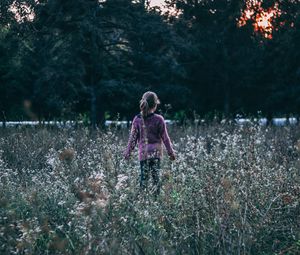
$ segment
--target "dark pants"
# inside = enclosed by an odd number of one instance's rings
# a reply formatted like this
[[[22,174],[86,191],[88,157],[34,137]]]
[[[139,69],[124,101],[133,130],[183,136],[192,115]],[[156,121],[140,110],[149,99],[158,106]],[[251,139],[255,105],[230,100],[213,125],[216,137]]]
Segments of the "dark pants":
[[[155,196],[159,194],[160,186],[159,178],[160,166],[160,159],[156,158],[152,158],[154,159],[149,159],[141,161],[140,162],[140,167],[141,171],[140,178],[140,188],[143,189],[147,189],[148,187],[148,182],[150,178],[150,174],[152,176],[153,182]]]

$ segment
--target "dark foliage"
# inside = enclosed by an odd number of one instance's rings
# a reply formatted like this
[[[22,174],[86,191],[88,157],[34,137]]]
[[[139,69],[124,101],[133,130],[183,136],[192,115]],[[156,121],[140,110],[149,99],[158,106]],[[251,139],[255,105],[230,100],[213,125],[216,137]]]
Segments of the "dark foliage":
[[[29,119],[76,119],[86,115],[94,125],[102,123],[108,112],[112,118],[119,113],[122,117],[131,118],[136,111],[139,98],[144,91],[151,89],[158,93],[163,104],[162,111],[166,111],[165,105],[171,104],[173,116],[183,113],[192,116],[194,111],[203,116],[213,112],[229,117],[237,114],[254,115],[259,111],[268,116],[289,114],[298,115],[300,107],[299,22],[299,1],[273,1],[263,2],[262,8],[267,9],[277,4],[281,13],[279,17],[273,20],[272,40],[253,30],[253,20],[249,19],[244,26],[238,26],[238,21],[247,4],[243,0],[195,1],[172,0],[166,1],[172,12],[177,11],[177,15],[168,13],[163,15],[159,8],[149,8],[147,1],[117,0],[98,1],[94,0],[64,0],[22,1],[2,0],[0,8],[0,120]]]

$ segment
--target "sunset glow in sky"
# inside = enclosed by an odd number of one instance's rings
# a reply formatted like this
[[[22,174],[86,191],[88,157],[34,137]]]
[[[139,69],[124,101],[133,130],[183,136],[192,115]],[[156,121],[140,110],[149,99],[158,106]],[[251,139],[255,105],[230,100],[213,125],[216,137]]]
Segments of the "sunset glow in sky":
[[[164,2],[164,0],[151,0],[150,3],[151,6],[162,6]]]
[[[255,32],[259,32],[262,33],[265,38],[272,39],[272,35],[274,28],[273,24],[272,23],[275,19],[281,15],[281,11],[280,10],[276,4],[272,7],[265,9],[261,6],[261,1],[253,0],[249,0],[247,6],[247,7],[242,13],[242,15],[238,22],[239,27],[240,26],[244,26],[247,22],[247,21],[252,20],[254,21],[253,27]]]

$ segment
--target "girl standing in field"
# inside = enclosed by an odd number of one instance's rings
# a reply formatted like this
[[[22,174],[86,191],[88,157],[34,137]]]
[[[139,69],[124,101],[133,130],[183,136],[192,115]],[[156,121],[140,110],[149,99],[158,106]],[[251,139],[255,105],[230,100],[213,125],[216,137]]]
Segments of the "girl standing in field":
[[[175,160],[175,154],[168,134],[166,125],[163,116],[153,113],[157,110],[157,106],[160,102],[157,96],[154,92],[149,91],[145,93],[140,101],[140,113],[134,117],[127,147],[124,156],[128,160],[138,141],[140,168],[141,171],[140,176],[140,187],[143,189],[147,188],[150,175],[152,176],[153,182],[156,188],[156,194],[159,194],[159,182],[160,160],[163,152],[162,143],[163,142],[167,150],[169,156],[171,160]]]

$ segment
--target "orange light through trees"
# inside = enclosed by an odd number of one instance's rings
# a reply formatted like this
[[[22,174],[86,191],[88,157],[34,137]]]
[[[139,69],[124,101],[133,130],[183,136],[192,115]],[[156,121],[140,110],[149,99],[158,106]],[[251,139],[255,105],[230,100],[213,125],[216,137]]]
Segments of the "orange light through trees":
[[[241,16],[239,20],[238,19],[238,24],[240,27],[246,25],[247,21],[252,20],[253,22],[254,31],[257,32],[261,33],[265,38],[272,39],[272,35],[274,28],[273,24],[272,23],[275,19],[281,15],[281,12],[276,3],[273,7],[266,9],[265,10],[262,6],[262,1],[253,0],[249,0],[246,5],[246,9],[243,11]]]

